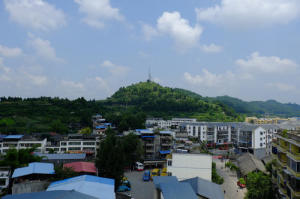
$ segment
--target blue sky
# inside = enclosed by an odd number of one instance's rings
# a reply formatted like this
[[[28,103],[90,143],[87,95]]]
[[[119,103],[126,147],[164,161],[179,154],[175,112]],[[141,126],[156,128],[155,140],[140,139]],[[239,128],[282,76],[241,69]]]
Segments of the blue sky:
[[[150,66],[153,80],[165,86],[185,88],[196,92],[204,96],[213,96],[228,95],[245,100],[260,100],[275,99],[279,101],[300,103],[300,65],[300,2],[296,0],[180,0],[124,0],[120,1],[112,0],[2,0],[0,4],[0,90],[1,96],[19,96],[24,97],[55,96],[72,98],[83,97],[90,99],[103,99],[114,93],[119,87],[146,80]]]

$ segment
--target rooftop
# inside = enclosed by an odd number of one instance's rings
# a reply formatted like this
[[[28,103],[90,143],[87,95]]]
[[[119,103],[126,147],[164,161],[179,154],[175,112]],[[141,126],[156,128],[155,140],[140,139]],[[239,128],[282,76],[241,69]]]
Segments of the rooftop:
[[[68,191],[62,190],[59,190],[55,191],[45,191],[41,192],[25,193],[21,194],[7,195],[1,198],[4,199],[42,199],[40,198],[47,199],[89,199],[96,199],[96,197],[91,196],[72,190],[66,190]]]
[[[82,160],[86,158],[86,154],[85,153],[75,154],[76,153],[72,154],[55,154],[39,153],[33,153],[38,156],[43,157],[43,160]]]
[[[26,167],[19,168],[15,169],[14,174],[13,172],[12,178],[15,178],[32,174],[53,174],[55,173],[54,169],[54,165],[51,163],[45,163],[35,162],[33,163],[28,163],[30,164]]]
[[[67,163],[62,166],[65,168],[71,168],[76,172],[82,173],[80,172],[89,173],[95,173],[96,175],[97,171],[95,165],[95,163],[93,162],[74,162],[70,163]]]
[[[237,158],[238,165],[240,168],[240,170],[243,175],[247,175],[249,173],[254,171],[259,170],[263,172],[267,172],[266,171],[264,164],[258,159],[253,155],[249,153],[244,153],[246,154],[243,154]]]

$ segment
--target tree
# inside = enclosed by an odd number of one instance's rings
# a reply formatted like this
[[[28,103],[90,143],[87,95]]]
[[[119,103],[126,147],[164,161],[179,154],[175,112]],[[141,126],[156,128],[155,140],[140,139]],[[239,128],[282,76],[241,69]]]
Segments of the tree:
[[[125,164],[125,156],[120,138],[116,136],[115,132],[109,129],[107,132],[107,136],[106,137],[100,144],[96,159],[96,166],[98,170],[98,172],[101,177],[112,178],[115,180],[115,189],[117,189],[120,184],[123,177]]]
[[[143,149],[142,144],[139,138],[135,134],[131,133],[128,135],[123,137],[122,140],[122,146],[125,157],[125,165],[129,167],[132,167],[135,163],[136,162],[141,160],[143,155]]]
[[[248,199],[271,199],[273,198],[272,191],[272,187],[271,180],[270,176],[263,174],[265,173],[259,172],[252,172],[247,175],[246,185],[247,189],[248,190],[245,198]]]
[[[50,181],[56,181],[65,179],[73,177],[78,176],[81,174],[76,172],[73,169],[68,167],[64,168],[60,166],[56,166],[58,167],[55,167],[55,174],[52,180]]]
[[[52,121],[51,125],[49,126],[51,126],[51,130],[57,133],[66,133],[68,129],[67,128],[59,119],[55,119],[57,120]]]
[[[13,172],[15,168],[22,167],[26,166],[28,163],[35,162],[40,162],[42,158],[38,156],[33,155],[33,153],[35,149],[35,146],[34,148],[22,149],[18,150],[14,148],[8,150],[1,161],[0,160],[0,165],[3,166],[8,166],[10,167]]]
[[[216,163],[214,162],[212,162],[212,182],[213,182],[217,184],[223,184],[224,180],[223,177],[219,176],[216,170]]]
[[[91,134],[92,131],[90,127],[87,127],[82,129],[78,132],[81,134],[89,134],[87,135]]]

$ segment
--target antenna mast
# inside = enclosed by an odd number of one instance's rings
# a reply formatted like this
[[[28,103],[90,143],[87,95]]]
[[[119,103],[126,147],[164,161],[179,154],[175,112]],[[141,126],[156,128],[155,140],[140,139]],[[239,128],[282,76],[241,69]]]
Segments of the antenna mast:
[[[149,67],[148,76],[148,82],[151,82],[152,78],[151,73],[151,67]]]

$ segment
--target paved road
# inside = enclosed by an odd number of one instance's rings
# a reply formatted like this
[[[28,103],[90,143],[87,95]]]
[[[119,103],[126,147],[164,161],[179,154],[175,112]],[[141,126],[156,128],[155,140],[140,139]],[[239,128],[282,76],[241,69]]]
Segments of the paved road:
[[[154,185],[152,181],[146,182],[145,182],[142,180],[143,172],[134,171],[132,172],[126,172],[125,175],[127,177],[131,184],[131,188],[132,188],[130,192],[131,196],[135,199],[153,199],[154,195]]]
[[[247,191],[246,188],[242,189],[241,189],[237,186],[237,182],[238,180],[236,176],[235,172],[231,172],[227,167],[225,170],[225,163],[217,159],[212,160],[215,162],[216,162],[217,173],[223,177],[224,178],[224,182],[222,185],[222,189],[226,191],[225,195],[225,199],[242,199],[244,198]]]

